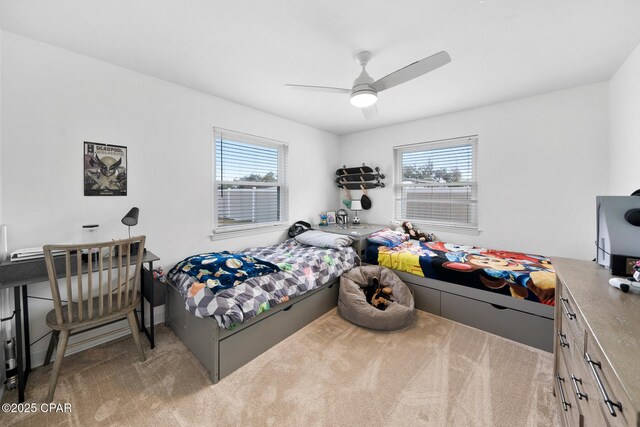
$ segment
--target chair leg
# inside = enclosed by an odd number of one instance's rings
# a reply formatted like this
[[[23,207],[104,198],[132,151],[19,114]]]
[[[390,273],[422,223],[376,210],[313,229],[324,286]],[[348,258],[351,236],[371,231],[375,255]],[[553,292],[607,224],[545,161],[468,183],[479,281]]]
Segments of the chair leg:
[[[127,317],[131,331],[134,341],[139,353],[141,362],[145,362],[145,355],[142,346],[140,338],[140,334],[138,329],[139,325],[136,319],[135,312],[131,310],[127,315]]]
[[[43,365],[44,366],[48,365],[50,363],[51,357],[56,346],[58,342],[58,339],[60,331],[56,330],[53,330],[52,333],[49,343],[45,358]]]
[[[48,396],[47,397],[47,402],[50,403],[53,398],[57,384],[61,366],[62,362],[67,345],[69,336],[69,330],[61,330],[57,346],[56,357],[50,380]]]

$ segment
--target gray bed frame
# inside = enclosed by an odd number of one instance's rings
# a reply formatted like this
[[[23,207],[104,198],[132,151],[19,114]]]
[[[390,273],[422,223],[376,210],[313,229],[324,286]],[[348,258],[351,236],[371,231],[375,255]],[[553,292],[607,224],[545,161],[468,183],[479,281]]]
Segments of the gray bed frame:
[[[206,368],[213,383],[217,383],[221,379],[327,312],[337,305],[339,277],[315,289],[307,292],[275,307],[230,330],[221,328],[213,317],[199,318],[184,309],[184,299],[174,285],[169,281],[165,316],[166,322]]]
[[[337,305],[339,282],[337,278],[324,285],[279,305],[230,330],[220,328],[215,318],[199,318],[185,310],[183,297],[172,283],[168,281],[165,321],[206,368],[213,384],[327,312]],[[429,278],[425,278],[393,270],[413,291],[416,309],[431,313],[550,352],[553,350],[553,329],[554,307]]]
[[[434,314],[550,352],[553,352],[554,330],[554,307],[543,304],[455,284],[434,279],[426,278],[394,270],[397,275],[411,288],[414,294],[416,308]]]

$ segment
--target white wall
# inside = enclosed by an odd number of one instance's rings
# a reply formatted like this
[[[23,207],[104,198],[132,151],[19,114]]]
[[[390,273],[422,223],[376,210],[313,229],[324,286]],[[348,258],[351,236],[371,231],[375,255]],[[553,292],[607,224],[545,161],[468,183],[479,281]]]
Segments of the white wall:
[[[608,186],[607,156],[608,118],[608,83],[600,83],[591,85],[372,130],[341,137],[341,164],[379,166],[387,176],[385,188],[370,190],[373,208],[359,215],[364,222],[387,224],[393,217],[393,146],[478,134],[479,218],[480,234],[476,236],[437,231],[436,235],[443,240],[494,248],[587,259],[594,259],[595,221],[595,195],[606,193]],[[380,114],[384,114],[384,103],[380,100]]]
[[[3,42],[3,32],[0,27],[0,166],[2,163],[2,101],[1,103],[2,97],[2,84],[3,64],[2,60]],[[2,203],[2,173],[0,173],[0,224],[3,224],[2,207],[1,209]]]
[[[640,168],[638,164],[638,156],[640,150],[640,46],[639,44],[610,80],[610,131],[609,168],[610,172],[609,193],[613,195],[628,195],[640,187]]]
[[[140,207],[140,220],[133,233],[147,235],[147,247],[162,258],[160,265],[169,267],[190,254],[208,250],[234,249],[276,243],[286,234],[283,230],[219,241],[211,241],[213,191],[212,176],[212,128],[216,126],[275,139],[289,143],[290,220],[304,219],[317,222],[317,213],[328,209],[335,200],[335,188],[329,178],[338,140],[336,136],[256,110],[16,35],[5,31],[2,35],[2,151],[0,177],[2,185],[1,214],[10,231],[9,250],[55,242],[78,240],[82,224],[97,223],[105,240],[126,236],[127,230],[119,221],[132,206]],[[83,197],[83,140],[128,146],[128,197]],[[49,302],[31,303],[32,337],[36,339],[47,331],[41,316],[52,307]],[[36,365],[41,358],[47,343],[43,341],[33,348]],[[47,292],[46,286],[33,285],[29,293]]]
[[[3,183],[2,216],[11,228],[10,249],[74,239],[79,235],[81,224],[98,223],[107,238],[126,235],[126,229],[119,221],[131,206],[140,206],[140,221],[132,233],[146,233],[149,248],[161,256],[163,265],[169,265],[195,251],[220,248],[233,249],[250,245],[271,243],[283,235],[282,231],[220,242],[211,242],[213,184],[212,180],[212,127],[217,126],[289,142],[290,219],[313,219],[333,201],[334,188],[326,177],[329,165],[337,147],[337,136],[160,80],[5,32],[3,54],[3,142],[2,174]],[[129,180],[128,197],[83,197],[82,160],[83,141],[93,141],[128,146]]]

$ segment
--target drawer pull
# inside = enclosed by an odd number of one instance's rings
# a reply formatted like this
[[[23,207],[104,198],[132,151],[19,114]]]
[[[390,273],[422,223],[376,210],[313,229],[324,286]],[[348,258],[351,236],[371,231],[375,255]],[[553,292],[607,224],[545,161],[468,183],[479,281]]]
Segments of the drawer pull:
[[[562,348],[563,347],[569,347],[569,343],[566,340],[566,335],[561,333],[562,332],[558,332],[559,341]]]
[[[561,301],[563,309],[566,315],[569,319],[570,320],[576,319],[576,314],[570,311],[569,308],[568,303],[568,299],[564,298],[561,298]]]
[[[585,353],[585,358],[590,367],[593,374],[597,383],[599,389],[603,397],[605,403],[609,411],[612,416],[617,416],[614,407],[618,408],[618,410],[622,411],[622,406],[620,402],[615,402],[610,399],[606,390],[595,367],[597,366],[602,371],[602,367],[600,362],[593,361],[588,353]]]
[[[291,305],[283,309],[282,311],[288,311],[296,304],[291,304]]]
[[[571,377],[574,389],[579,400],[582,400],[583,398],[588,401],[588,395],[587,395],[583,393],[579,390],[578,384],[579,382],[581,386],[582,384],[582,380],[577,378],[572,373]]]
[[[490,303],[490,305],[494,307],[495,309],[502,310],[506,310],[507,308],[507,307],[495,304]]]
[[[563,387],[562,383],[565,381],[564,378],[560,377],[559,373],[556,373],[556,380],[561,397],[561,400],[564,411],[568,411],[568,408],[572,407],[570,403],[566,401]]]

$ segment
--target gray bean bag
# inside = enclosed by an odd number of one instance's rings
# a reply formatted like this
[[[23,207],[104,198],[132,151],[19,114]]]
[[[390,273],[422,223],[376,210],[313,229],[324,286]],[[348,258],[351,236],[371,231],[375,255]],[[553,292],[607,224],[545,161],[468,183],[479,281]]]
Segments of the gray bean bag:
[[[341,276],[338,303],[338,311],[346,319],[355,324],[376,330],[397,330],[406,326],[414,319],[414,298],[411,290],[400,278],[387,268],[375,265],[370,265],[353,268]],[[391,303],[384,311],[377,309],[367,302],[362,288],[366,288],[374,277],[379,278],[380,284],[391,287],[393,297],[396,301]]]

